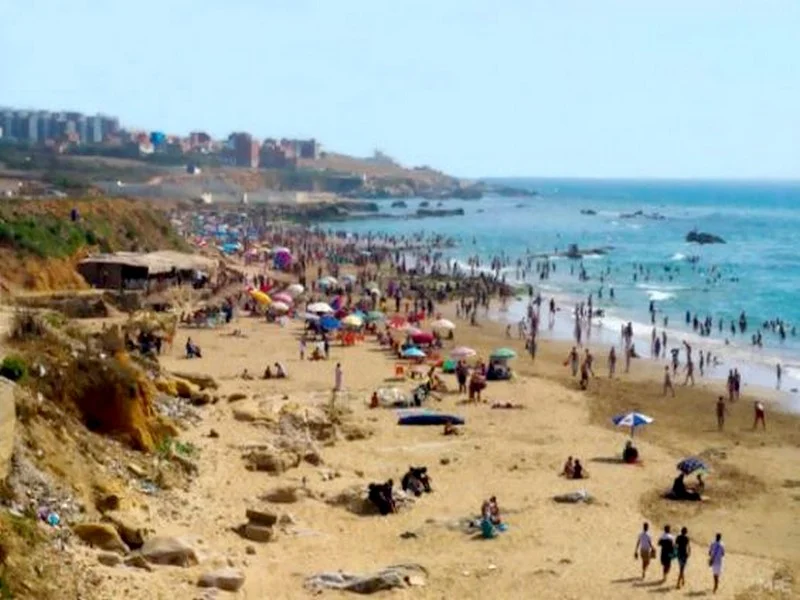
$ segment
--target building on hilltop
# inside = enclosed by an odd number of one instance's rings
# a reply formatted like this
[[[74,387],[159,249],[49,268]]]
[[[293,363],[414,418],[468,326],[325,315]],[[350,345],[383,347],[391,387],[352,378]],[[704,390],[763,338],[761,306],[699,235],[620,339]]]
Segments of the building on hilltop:
[[[233,155],[233,161],[236,166],[251,168],[258,168],[259,164],[259,143],[248,133],[240,132],[229,135],[229,145]]]

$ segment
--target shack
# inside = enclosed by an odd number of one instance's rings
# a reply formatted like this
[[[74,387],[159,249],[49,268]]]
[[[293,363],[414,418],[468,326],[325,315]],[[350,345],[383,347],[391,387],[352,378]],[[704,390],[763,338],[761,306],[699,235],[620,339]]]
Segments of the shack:
[[[212,281],[216,273],[217,261],[197,255],[172,251],[158,251],[149,253],[120,252],[90,256],[79,263],[77,269],[83,278],[94,288],[123,290],[150,290],[153,285],[160,288],[170,285],[193,285],[198,288]]]

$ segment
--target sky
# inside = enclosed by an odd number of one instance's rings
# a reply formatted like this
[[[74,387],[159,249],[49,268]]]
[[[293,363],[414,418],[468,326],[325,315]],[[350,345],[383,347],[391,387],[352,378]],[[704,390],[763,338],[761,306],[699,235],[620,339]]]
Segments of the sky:
[[[179,134],[201,129],[222,138],[232,131],[249,131],[257,137],[315,137],[329,150],[367,156],[377,147],[407,165],[428,165],[465,177],[504,176],[800,179],[800,2],[793,0],[232,0],[217,2],[177,0],[0,0],[0,105],[114,114],[127,126]]]

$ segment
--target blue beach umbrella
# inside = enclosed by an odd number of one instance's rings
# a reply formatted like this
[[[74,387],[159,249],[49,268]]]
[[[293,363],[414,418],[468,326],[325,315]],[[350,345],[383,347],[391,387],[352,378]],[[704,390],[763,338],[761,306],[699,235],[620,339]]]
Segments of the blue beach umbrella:
[[[416,347],[410,347],[402,351],[402,356],[405,358],[423,358],[426,356],[425,352],[420,349]]]
[[[700,459],[696,457],[687,457],[679,462],[677,465],[677,469],[686,475],[690,474],[697,471],[707,471],[709,470],[706,464]]]
[[[331,331],[332,330],[338,330],[341,326],[341,322],[335,318],[331,316],[324,316],[320,319],[319,324],[323,329]]]

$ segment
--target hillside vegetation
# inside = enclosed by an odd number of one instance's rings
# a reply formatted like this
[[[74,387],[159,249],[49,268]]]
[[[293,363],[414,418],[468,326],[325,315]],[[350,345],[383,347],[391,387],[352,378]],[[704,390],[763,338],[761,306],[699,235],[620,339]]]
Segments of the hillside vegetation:
[[[52,199],[48,200],[11,200],[0,203],[0,278],[7,289],[18,287],[31,290],[78,289],[87,286],[75,269],[76,263],[91,252],[134,251],[149,251],[163,249],[185,250],[185,243],[174,231],[165,214],[149,203],[120,199]],[[70,214],[74,208],[79,217],[73,221]]]

